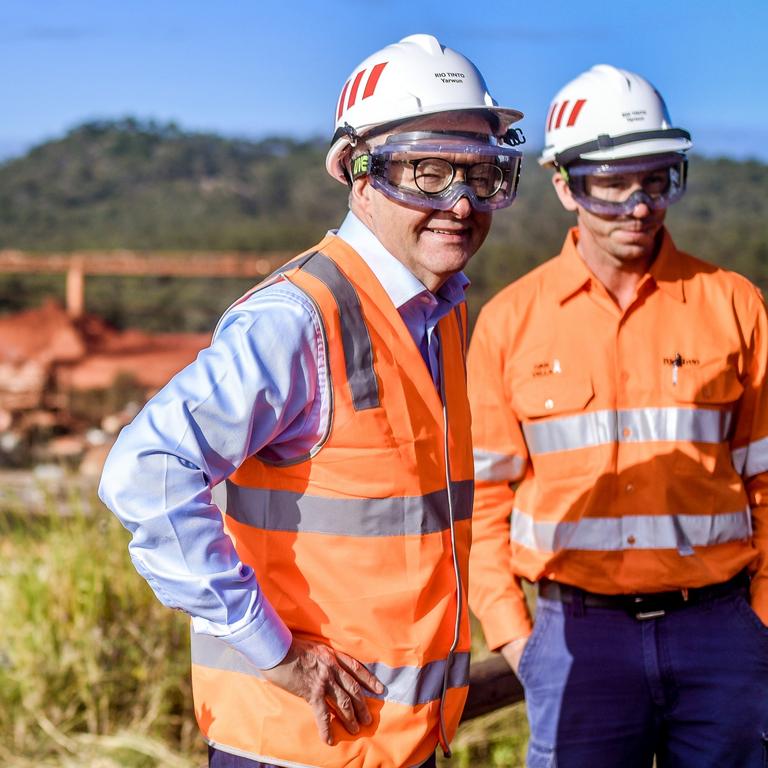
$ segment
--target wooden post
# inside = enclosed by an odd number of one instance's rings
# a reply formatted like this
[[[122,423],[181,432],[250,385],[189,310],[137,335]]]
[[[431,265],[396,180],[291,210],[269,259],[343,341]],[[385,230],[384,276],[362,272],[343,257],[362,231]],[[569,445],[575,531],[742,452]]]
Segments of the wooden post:
[[[82,258],[74,257],[70,260],[66,275],[66,309],[69,316],[74,319],[82,318],[84,312],[84,296],[85,284],[84,266]]]

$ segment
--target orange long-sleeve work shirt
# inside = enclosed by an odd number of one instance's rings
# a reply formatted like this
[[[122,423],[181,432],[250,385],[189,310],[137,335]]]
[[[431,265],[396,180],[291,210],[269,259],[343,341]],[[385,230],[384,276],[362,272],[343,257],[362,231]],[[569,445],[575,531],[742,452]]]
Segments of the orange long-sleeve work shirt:
[[[470,575],[470,604],[481,622],[491,649],[530,633],[531,622],[519,580],[547,578],[601,593],[641,593],[696,587],[726,580],[748,566],[753,573],[751,604],[768,625],[768,417],[768,330],[765,306],[757,289],[747,279],[679,252],[666,232],[657,258],[639,284],[633,303],[622,311],[578,255],[576,230],[569,232],[561,254],[506,288],[480,312],[469,354],[469,391],[473,414],[476,484]]]

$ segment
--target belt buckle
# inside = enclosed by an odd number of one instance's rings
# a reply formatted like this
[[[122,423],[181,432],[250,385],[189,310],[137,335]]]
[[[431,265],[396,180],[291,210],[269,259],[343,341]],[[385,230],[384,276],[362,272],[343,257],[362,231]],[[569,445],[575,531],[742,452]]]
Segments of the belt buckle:
[[[638,612],[634,614],[635,618],[639,620],[644,620],[661,617],[665,615],[666,611],[664,610],[656,610],[654,611]]]
[[[645,610],[647,611],[637,610],[633,611],[634,617],[638,620],[644,621],[645,620],[657,618],[664,616],[666,612],[664,609],[657,609],[655,610]],[[645,600],[641,597],[636,597],[634,600],[635,608],[641,608]]]

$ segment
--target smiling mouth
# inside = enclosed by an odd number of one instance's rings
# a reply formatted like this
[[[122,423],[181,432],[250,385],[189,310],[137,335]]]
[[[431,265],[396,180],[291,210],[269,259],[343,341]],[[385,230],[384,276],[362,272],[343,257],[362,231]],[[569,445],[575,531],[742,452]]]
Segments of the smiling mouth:
[[[456,236],[457,235],[463,235],[468,234],[469,230],[464,228],[460,229],[450,229],[432,228],[428,228],[427,231],[435,234]]]

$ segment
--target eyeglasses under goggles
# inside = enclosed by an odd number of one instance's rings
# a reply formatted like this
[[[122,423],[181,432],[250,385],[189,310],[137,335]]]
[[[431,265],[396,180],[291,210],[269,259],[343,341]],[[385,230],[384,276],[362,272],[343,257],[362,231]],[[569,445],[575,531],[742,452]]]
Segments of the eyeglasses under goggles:
[[[587,162],[581,161],[560,169],[561,174],[568,184],[573,197],[578,204],[589,212],[600,215],[630,215],[638,204],[645,204],[652,210],[664,209],[681,198],[686,189],[687,171],[687,159],[681,153],[665,153],[621,160]],[[640,188],[633,190],[639,180]]]
[[[425,209],[447,210],[455,206],[462,197],[467,197],[472,207],[477,211],[488,212],[511,205],[516,195],[521,165],[522,153],[503,141],[483,134],[456,132],[409,132],[388,136],[385,142],[354,158],[352,162],[352,179],[368,176],[373,187],[391,199],[409,205]]]

